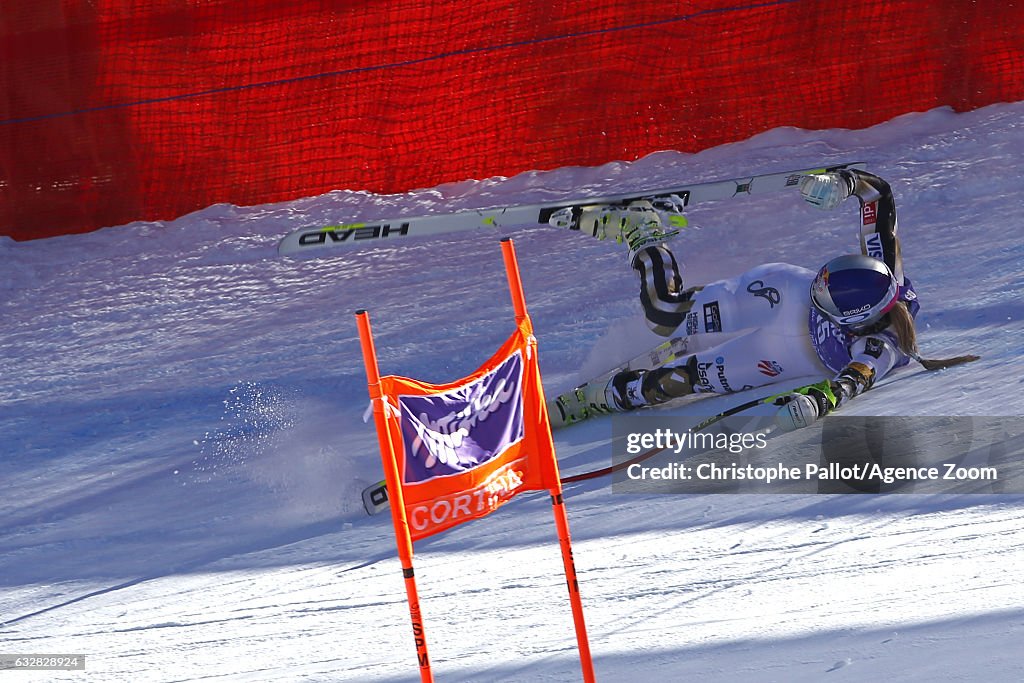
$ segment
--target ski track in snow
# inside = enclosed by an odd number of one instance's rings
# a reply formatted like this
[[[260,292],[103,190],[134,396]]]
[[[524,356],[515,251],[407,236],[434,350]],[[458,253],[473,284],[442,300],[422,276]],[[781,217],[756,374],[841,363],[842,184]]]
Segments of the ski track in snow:
[[[254,207],[213,206],[172,222],[147,222],[27,243],[0,240],[0,654],[85,653],[87,671],[11,673],[24,681],[418,681],[408,610],[388,518],[364,516],[358,492],[382,476],[375,434],[361,419],[368,398],[352,312],[369,309],[382,371],[441,383],[470,373],[505,339],[512,322],[497,236],[466,234],[324,258],[278,259],[275,241],[293,228],[411,212],[424,213],[615,192],[858,160],[891,182],[897,197],[907,270],[923,300],[919,324],[923,356],[981,353],[971,366],[935,373],[904,369],[843,409],[843,415],[920,416],[1023,416],[1024,206],[1019,200],[1024,102],[957,114],[945,109],[907,115],[864,131],[783,129],[692,155],[663,151],[640,160],[456,183],[386,197],[342,190],[287,203]],[[574,549],[598,680],[803,681],[1023,681],[1024,498],[996,486],[963,484],[950,493],[881,495],[617,493],[606,478],[566,486]],[[435,676],[444,681],[579,681],[579,667],[549,503],[543,494],[524,494],[486,519],[417,543],[417,578]],[[551,229],[504,230],[515,242],[549,396],[649,347],[622,247]],[[815,269],[829,255],[855,250],[856,210],[814,211],[790,194],[692,206],[690,228],[673,242],[691,285],[730,276],[760,262],[782,260]],[[555,432],[563,475],[605,466],[610,460],[610,419]],[[1020,491],[1020,434],[989,440],[977,422],[965,463],[1004,463]],[[811,461],[821,427],[771,438],[793,464]],[[652,414],[698,418],[735,404],[739,397],[703,397]],[[927,452],[949,447],[942,434],[920,433],[916,442]]]

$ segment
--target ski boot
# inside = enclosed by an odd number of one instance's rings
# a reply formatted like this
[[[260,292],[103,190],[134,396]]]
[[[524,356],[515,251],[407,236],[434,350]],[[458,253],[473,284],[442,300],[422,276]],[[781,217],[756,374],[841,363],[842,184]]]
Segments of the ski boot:
[[[631,411],[650,404],[646,393],[650,391],[651,380],[673,371],[622,370],[609,377],[602,378],[580,386],[559,396],[548,404],[549,418],[553,428],[576,423],[597,415]]]
[[[548,401],[548,409],[549,417],[552,428],[557,428],[583,421],[594,415],[609,414],[620,410],[609,394],[610,383],[597,381],[582,385],[560,395],[555,399]]]
[[[577,207],[567,207],[553,213],[547,222],[552,226],[579,230],[601,240],[612,239],[620,243],[625,242],[629,249],[629,260],[631,265],[636,254],[648,247],[657,245],[678,234],[687,223],[686,217],[682,215],[683,201],[678,197],[671,195],[650,200],[644,199],[636,200],[626,205],[596,205]],[[664,225],[666,217],[669,226]]]

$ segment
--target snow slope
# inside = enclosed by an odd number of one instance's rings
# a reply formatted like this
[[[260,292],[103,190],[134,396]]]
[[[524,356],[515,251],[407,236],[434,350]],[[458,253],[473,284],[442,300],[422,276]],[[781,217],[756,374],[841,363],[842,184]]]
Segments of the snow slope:
[[[940,108],[860,131],[782,129],[694,155],[665,152],[638,161],[457,183],[392,197],[341,191],[288,203],[246,208],[218,205],[171,222],[137,223],[87,234],[22,243],[0,242],[0,654],[84,653],[86,672],[23,672],[3,677],[29,681],[418,681],[409,620],[389,519],[365,517],[357,493],[381,475],[374,431],[360,420],[368,398],[352,312],[370,310],[382,371],[441,383],[473,371],[510,332],[511,316],[497,236],[465,234],[321,259],[278,259],[275,241],[292,228],[393,214],[398,206],[428,212],[609,192],[856,160],[891,181],[897,196],[908,271],[922,297],[921,344],[926,357],[979,352],[981,362],[936,374],[908,368],[843,410],[846,415],[1023,416],[1024,220],[1019,160],[1024,152],[1024,102],[960,114]],[[1024,501],[1018,476],[1005,487],[962,486],[944,494],[842,495],[755,493],[669,495],[617,493],[605,478],[566,488],[576,557],[598,680],[805,681],[1024,680]],[[578,681],[579,667],[549,505],[543,495],[527,494],[488,518],[418,543],[416,566],[428,640],[438,681]],[[549,395],[651,344],[640,323],[634,280],[619,246],[536,226],[513,231]],[[855,250],[856,210],[819,213],[788,194],[692,207],[692,228],[674,242],[692,284],[733,275],[759,262],[782,260],[815,269],[829,255]],[[605,419],[555,433],[561,468],[568,475],[609,464],[612,421]],[[772,438],[774,457],[799,459],[821,438],[820,427]],[[710,397],[658,412],[662,415],[708,415],[736,403],[741,397]],[[946,436],[921,431],[923,446],[944,454]],[[1021,439],[1007,440],[1012,478]]]

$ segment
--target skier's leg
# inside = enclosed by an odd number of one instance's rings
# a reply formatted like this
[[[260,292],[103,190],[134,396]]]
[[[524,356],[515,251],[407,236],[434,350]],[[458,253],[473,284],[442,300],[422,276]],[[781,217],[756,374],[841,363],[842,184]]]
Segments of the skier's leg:
[[[611,379],[606,388],[607,402],[621,412],[641,407],[661,404],[694,393],[693,379],[694,375],[694,355],[676,365],[668,365],[648,370],[629,371],[621,372]]]
[[[826,373],[811,344],[807,324],[807,290],[814,273],[788,264],[765,264],[734,278],[713,283],[692,293],[690,299],[691,310],[686,314],[685,326],[692,355],[656,369],[618,373],[607,385],[608,403],[625,410],[661,403],[693,393],[712,392],[727,393],[813,374]]]
[[[701,290],[700,286],[683,290],[682,270],[671,251],[665,245],[657,245],[640,250],[633,261],[633,266],[640,278],[640,301],[648,327],[660,336],[670,336],[685,322],[693,304],[694,295]]]
[[[657,208],[648,200],[635,201],[626,206],[598,206],[584,207],[577,219],[580,231],[598,238],[625,242],[629,248],[629,264],[640,276],[640,299],[648,326],[659,336],[670,336],[683,321],[690,306],[691,291],[684,291],[681,270],[671,251],[663,243],[676,234],[686,221],[682,214],[682,199],[675,203],[662,199]],[[571,212],[564,217],[567,222],[573,219]],[[557,215],[551,219],[557,224]]]
[[[744,333],[730,337],[720,345],[699,351],[681,361],[654,369],[619,373],[608,383],[606,403],[620,410],[629,410],[663,403],[695,393],[730,393],[827,373],[817,359],[806,331],[788,334],[776,328],[754,328]]]

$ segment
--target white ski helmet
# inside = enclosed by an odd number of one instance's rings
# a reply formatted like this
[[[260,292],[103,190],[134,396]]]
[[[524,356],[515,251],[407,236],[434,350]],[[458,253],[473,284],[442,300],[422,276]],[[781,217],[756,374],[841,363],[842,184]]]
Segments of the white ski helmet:
[[[823,314],[837,324],[855,331],[872,325],[893,308],[900,296],[900,286],[885,263],[875,258],[860,254],[835,257],[820,269],[811,286],[810,295],[812,305]]]

